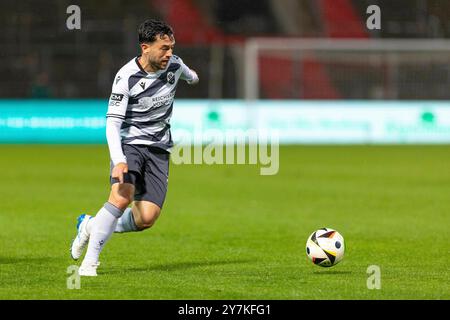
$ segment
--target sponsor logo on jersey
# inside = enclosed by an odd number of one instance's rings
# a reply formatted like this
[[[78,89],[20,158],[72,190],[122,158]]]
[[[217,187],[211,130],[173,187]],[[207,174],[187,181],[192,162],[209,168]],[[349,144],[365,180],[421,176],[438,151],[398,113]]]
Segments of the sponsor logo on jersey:
[[[116,79],[115,83],[117,86],[117,84],[122,78],[121,79],[120,74]]]
[[[120,101],[118,102],[122,101],[122,100],[124,96],[125,95],[121,94],[112,93],[110,97],[110,100],[116,101]]]
[[[167,76],[167,80],[170,84],[174,84],[175,80],[175,76],[173,72],[168,72]]]
[[[141,81],[143,82],[140,82],[140,87],[141,85],[142,89],[145,89],[145,82]]]

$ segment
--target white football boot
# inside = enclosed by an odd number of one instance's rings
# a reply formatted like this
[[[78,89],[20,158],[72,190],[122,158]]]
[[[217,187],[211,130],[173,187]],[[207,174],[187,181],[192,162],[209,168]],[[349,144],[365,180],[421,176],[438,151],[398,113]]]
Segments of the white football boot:
[[[79,276],[89,276],[94,277],[92,276],[97,276],[97,271],[96,273],[97,268],[100,264],[100,262],[94,263],[87,263],[83,262],[79,268],[78,271]]]
[[[89,234],[87,231],[87,227],[88,221],[93,217],[87,214],[83,214],[78,217],[77,222],[77,235],[73,241],[71,245],[71,249],[70,250],[72,259],[77,260],[81,257],[85,248],[89,241]]]

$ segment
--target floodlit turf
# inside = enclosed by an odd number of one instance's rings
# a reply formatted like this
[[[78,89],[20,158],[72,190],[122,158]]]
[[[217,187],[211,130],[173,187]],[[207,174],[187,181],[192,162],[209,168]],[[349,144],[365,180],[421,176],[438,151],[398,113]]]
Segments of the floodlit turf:
[[[142,233],[115,234],[102,252],[98,278],[81,278],[81,289],[67,289],[67,268],[75,263],[69,257],[69,245],[75,233],[76,217],[82,212],[94,213],[104,204],[109,191],[109,168],[107,146],[0,146],[0,162],[2,182],[0,188],[0,299],[449,299],[450,146],[340,146],[282,147],[280,151],[280,172],[274,176],[260,176],[258,165],[171,165],[168,194],[162,216],[153,228]],[[336,228],[345,238],[347,251],[343,261],[333,268],[320,268],[308,261],[305,252],[306,239],[312,231],[322,227]],[[367,269],[372,264],[381,268],[381,290],[367,289]]]

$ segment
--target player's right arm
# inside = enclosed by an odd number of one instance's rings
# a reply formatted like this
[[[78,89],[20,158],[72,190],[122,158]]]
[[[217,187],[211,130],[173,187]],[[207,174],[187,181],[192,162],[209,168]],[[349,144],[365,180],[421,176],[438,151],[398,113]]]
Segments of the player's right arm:
[[[128,83],[127,79],[123,76],[121,76],[119,71],[114,80],[108,108],[106,126],[106,134],[111,160],[113,163],[114,167],[112,171],[112,177],[118,179],[120,183],[123,183],[123,174],[128,172],[128,167],[126,159],[122,149],[122,144],[120,131],[122,124],[125,119],[129,96]]]

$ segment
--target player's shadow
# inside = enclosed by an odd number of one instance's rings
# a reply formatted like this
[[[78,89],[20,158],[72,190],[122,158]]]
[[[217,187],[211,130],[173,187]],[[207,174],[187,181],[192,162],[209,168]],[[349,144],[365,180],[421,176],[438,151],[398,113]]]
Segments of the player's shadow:
[[[216,266],[234,264],[243,264],[248,263],[253,261],[251,260],[247,260],[241,259],[243,260],[234,260],[212,261],[185,262],[183,262],[164,264],[150,265],[146,267],[130,268],[122,268],[118,269],[114,268],[107,273],[110,273],[136,272],[157,271],[166,271],[170,272],[173,271],[190,269],[194,268],[198,268]]]

